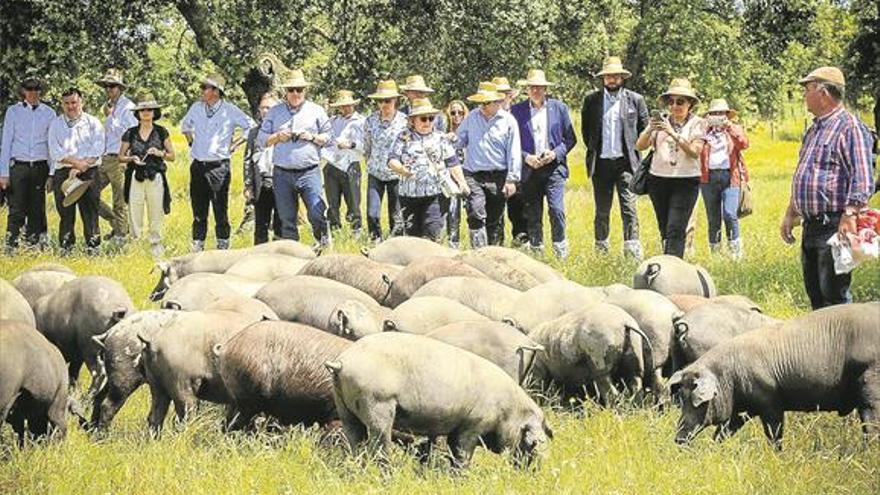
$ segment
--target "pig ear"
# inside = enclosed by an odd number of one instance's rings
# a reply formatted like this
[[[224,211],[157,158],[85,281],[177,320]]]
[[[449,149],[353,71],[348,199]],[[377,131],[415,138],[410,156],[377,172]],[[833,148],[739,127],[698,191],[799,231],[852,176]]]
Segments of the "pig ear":
[[[679,320],[674,323],[674,336],[676,340],[684,340],[687,336],[689,329],[687,322]]]
[[[706,373],[695,380],[695,387],[692,396],[692,402],[694,407],[698,407],[703,403],[711,401],[717,394],[717,390],[718,386],[717,379],[712,373]]]
[[[344,310],[339,308],[336,315],[339,325],[340,333],[343,335],[348,335],[351,331],[348,326],[349,320]]]
[[[680,384],[683,378],[683,374],[681,370],[679,370],[674,373],[670,378],[667,384],[670,387],[675,386]]]

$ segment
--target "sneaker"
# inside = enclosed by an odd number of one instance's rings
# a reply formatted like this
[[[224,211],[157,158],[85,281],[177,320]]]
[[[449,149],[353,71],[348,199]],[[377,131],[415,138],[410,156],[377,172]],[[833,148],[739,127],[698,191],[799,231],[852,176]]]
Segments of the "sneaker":
[[[599,253],[604,255],[609,253],[610,249],[610,242],[607,240],[596,240],[594,244],[594,249]]]
[[[553,248],[555,256],[560,260],[565,260],[569,254],[568,245],[567,241],[563,241],[559,242],[553,242]]]
[[[624,257],[631,257],[637,261],[641,261],[643,258],[643,249],[641,244],[639,240],[636,239],[624,241]]]
[[[484,228],[473,230],[474,229],[469,230],[471,246],[473,250],[485,246],[488,244],[487,234],[485,228]]]
[[[217,243],[216,246],[218,250],[225,250],[229,249],[230,245],[230,243],[229,239],[217,239]]]
[[[728,241],[728,250],[731,257],[735,260],[740,260],[744,256],[742,240],[743,239],[739,238],[734,240]]]
[[[204,245],[205,241],[203,240],[193,240],[191,246],[191,251],[194,252],[200,252],[204,250]]]

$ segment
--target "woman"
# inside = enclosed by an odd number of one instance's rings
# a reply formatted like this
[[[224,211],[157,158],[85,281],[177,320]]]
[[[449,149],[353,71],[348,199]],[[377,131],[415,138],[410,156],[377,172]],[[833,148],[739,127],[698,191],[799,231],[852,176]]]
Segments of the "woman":
[[[135,106],[132,110],[139,123],[136,127],[129,128],[123,135],[119,155],[120,162],[127,164],[124,185],[125,199],[129,206],[129,216],[132,236],[136,239],[141,238],[143,223],[144,206],[146,205],[149,219],[149,238],[152,254],[157,258],[162,256],[161,231],[164,215],[170,213],[171,198],[166,175],[166,161],[174,161],[175,155],[171,140],[167,129],[153,122],[161,118],[161,106],[156,101],[152,94],[143,94],[138,96]]]
[[[382,241],[382,233],[380,221],[382,198],[387,191],[388,199],[388,212],[391,236],[402,234],[403,225],[398,194],[398,176],[388,168],[388,156],[395,141],[400,133],[407,128],[407,116],[398,110],[398,100],[402,95],[398,93],[397,86],[394,80],[386,80],[380,82],[375,93],[367,96],[377,102],[378,110],[367,118],[364,125],[364,153],[367,158],[368,183],[367,200],[367,217],[369,234],[372,241],[377,242]]]
[[[460,234],[461,212],[463,205],[462,196],[456,196],[450,199],[446,218],[447,232],[449,245],[458,250],[460,242]],[[449,124],[449,132],[447,135],[453,143],[457,140],[456,132],[468,113],[467,105],[462,100],[453,100],[448,105],[445,111],[446,116],[446,120]],[[464,164],[464,148],[456,149],[458,159],[460,164]]]
[[[252,207],[254,222],[254,245],[268,242],[270,226],[273,233],[273,240],[281,239],[281,221],[276,208],[272,180],[273,168],[272,157],[274,147],[260,147],[257,142],[259,124],[248,132],[243,162],[243,174],[244,182],[243,193],[246,204]],[[258,122],[262,123],[271,108],[280,101],[273,92],[267,92],[260,98]]]
[[[437,242],[441,237],[449,199],[468,190],[457,153],[445,134],[434,129],[434,120],[441,111],[434,108],[428,99],[421,98],[412,100],[409,116],[410,127],[401,133],[395,142],[389,157],[388,168],[401,177],[398,190],[401,202],[406,235],[426,238]]]
[[[697,199],[701,174],[700,157],[704,143],[705,121],[693,112],[699,100],[688,79],[677,78],[672,81],[667,91],[659,98],[669,111],[668,119],[655,113],[649,125],[640,135],[636,143],[636,150],[643,151],[652,146],[654,150],[647,181],[647,189],[656,214],[664,253],[680,257],[684,256],[686,228]]]
[[[701,154],[701,183],[700,188],[708,219],[708,229],[710,250],[717,253],[720,248],[722,218],[725,226],[729,253],[735,259],[742,258],[743,250],[738,221],[738,213],[741,181],[748,181],[748,175],[741,151],[748,148],[748,140],[742,127],[734,123],[736,112],[730,109],[725,99],[712,100],[706,118],[705,144]]]

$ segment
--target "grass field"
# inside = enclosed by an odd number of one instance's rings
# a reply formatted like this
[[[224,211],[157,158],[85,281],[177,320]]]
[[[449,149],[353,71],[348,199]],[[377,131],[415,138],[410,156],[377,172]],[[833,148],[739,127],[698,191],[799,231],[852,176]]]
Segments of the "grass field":
[[[557,434],[541,465],[525,471],[515,470],[506,459],[479,450],[468,473],[453,473],[439,457],[426,468],[397,451],[389,468],[347,457],[338,443],[322,438],[318,430],[294,429],[284,433],[261,432],[255,436],[226,436],[219,432],[220,409],[206,406],[186,428],[168,428],[161,439],[153,440],[144,432],[149,395],[143,388],[124,407],[106,436],[94,439],[72,425],[66,442],[18,450],[12,447],[12,430],[5,427],[0,435],[0,493],[402,493],[670,493],[742,494],[761,493],[880,493],[880,447],[864,448],[855,416],[840,418],[831,414],[788,414],[784,453],[769,449],[756,420],[726,443],[715,444],[707,432],[687,449],[672,443],[678,411],[624,407],[610,411],[587,404],[579,413],[550,407],[549,419]],[[788,201],[790,177],[796,163],[797,141],[773,141],[760,125],[751,131],[752,145],[745,157],[752,171],[756,213],[741,223],[747,256],[740,262],[708,253],[704,209],[698,204],[697,251],[693,259],[709,268],[721,293],[746,294],[775,316],[786,318],[805,313],[809,308],[802,285],[798,246],[787,246],[778,237],[778,222]],[[629,282],[635,263],[621,256],[620,217],[612,217],[613,254],[605,257],[593,253],[592,192],[583,169],[583,149],[580,145],[570,158],[572,171],[567,198],[568,232],[572,255],[565,263],[549,261],[571,278],[587,285]],[[157,277],[149,273],[153,264],[146,245],[129,245],[124,251],[93,258],[76,255],[62,261],[81,274],[102,274],[121,280],[138,307],[152,308],[147,296]],[[185,253],[189,246],[188,161],[181,136],[174,136],[179,156],[169,175],[175,199],[164,229],[168,255]],[[857,268],[852,290],[857,301],[880,300],[880,265],[874,263]],[[647,197],[639,200],[642,238],[649,256],[660,252],[656,223]],[[27,255],[0,258],[0,275],[9,280],[34,263],[55,259],[51,255]],[[240,152],[234,161],[233,199],[230,210],[234,228],[242,217]],[[345,233],[336,236],[334,251],[355,252],[359,244]],[[802,123],[792,123],[777,135],[797,136]],[[250,233],[234,238],[234,246],[250,245]],[[58,230],[54,209],[49,221],[52,235]],[[0,231],[5,231],[6,214],[0,217]],[[312,240],[303,228],[305,243]]]

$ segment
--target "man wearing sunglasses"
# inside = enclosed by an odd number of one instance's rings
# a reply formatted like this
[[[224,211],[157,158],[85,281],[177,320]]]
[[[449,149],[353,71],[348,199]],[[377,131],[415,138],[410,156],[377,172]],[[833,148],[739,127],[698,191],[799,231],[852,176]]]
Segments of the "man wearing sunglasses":
[[[216,245],[218,249],[228,249],[230,245],[230,226],[228,218],[228,202],[230,179],[230,157],[239,146],[246,142],[248,131],[257,125],[253,119],[232,103],[225,100],[225,82],[221,75],[215,74],[204,79],[201,84],[202,99],[191,106],[181,122],[181,130],[189,144],[192,161],[190,169],[190,195],[193,214],[192,233],[192,251],[203,251],[207,233],[209,205],[213,210],[215,225]],[[240,136],[232,141],[236,128],[240,129]]]
[[[297,223],[300,196],[304,202],[315,241],[321,246],[328,246],[330,241],[320,168],[320,149],[330,141],[331,123],[324,108],[306,99],[307,89],[313,84],[306,80],[302,70],[296,69],[291,71],[279,86],[285,90],[285,100],[272,108],[262,122],[259,138],[261,146],[274,146],[273,159],[273,183],[276,206],[282,222],[282,238],[300,241]]]
[[[355,98],[353,92],[348,90],[338,90],[334,101],[329,106],[339,112],[331,120],[331,142],[320,151],[326,162],[324,166],[324,183],[328,208],[328,221],[331,229],[341,229],[340,208],[343,199],[347,207],[346,217],[353,237],[358,237],[361,231],[362,219],[360,210],[361,198],[361,162],[363,158],[363,130],[365,118],[355,109],[360,100]]]
[[[49,163],[48,130],[56,115],[52,109],[40,101],[42,82],[30,76],[21,83],[22,101],[9,107],[5,114],[0,151],[0,190],[6,191],[9,207],[6,238],[6,251],[9,256],[17,249],[21,228],[26,230],[25,240],[28,247],[48,243],[45,198],[49,173]]]
[[[429,98],[435,91],[427,85],[423,76],[419,75],[411,75],[406,78],[405,84],[400,87],[407,100],[407,104],[400,108],[400,111],[406,115],[410,115],[413,103],[417,98],[418,100]],[[438,114],[433,121],[434,130],[445,133],[447,130],[447,123],[442,114]]]
[[[525,203],[523,197],[522,191],[518,190],[514,195],[510,196],[507,200],[507,217],[511,224],[511,229],[512,245],[517,247],[528,243],[528,231],[525,210]],[[503,94],[505,98],[501,104],[501,108],[506,111],[510,111],[514,101],[519,96],[519,90],[512,87],[506,77],[499,76],[493,78],[492,81],[496,86],[497,91]]]
[[[456,147],[465,149],[464,173],[466,182],[471,192],[466,204],[471,247],[478,248],[488,244],[499,245],[503,242],[504,222],[503,216],[506,200],[516,192],[520,178],[522,161],[519,130],[516,120],[507,112],[500,108],[505,96],[497,91],[497,86],[490,82],[481,82],[477,92],[466,99],[480,105],[478,110],[470,112],[457,131]]]

